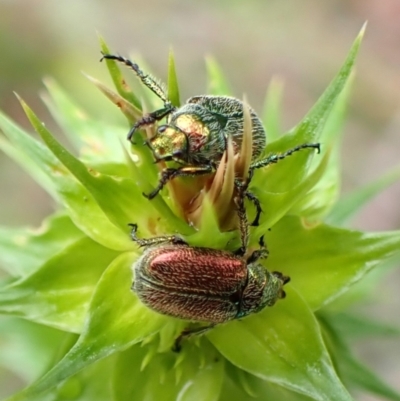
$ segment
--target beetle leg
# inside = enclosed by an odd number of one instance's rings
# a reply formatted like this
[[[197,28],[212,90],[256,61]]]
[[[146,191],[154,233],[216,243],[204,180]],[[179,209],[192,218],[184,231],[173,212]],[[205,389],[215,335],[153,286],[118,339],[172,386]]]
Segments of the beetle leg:
[[[248,245],[249,239],[249,228],[246,211],[244,203],[244,197],[246,196],[247,190],[248,181],[244,182],[236,181],[237,196],[235,196],[234,200],[236,204],[237,208],[238,215],[239,221],[239,228],[241,236],[241,247],[234,253],[241,256],[242,256],[246,253]]]
[[[252,192],[246,190],[245,195],[254,205],[256,209],[256,215],[253,221],[250,225],[253,226],[258,226],[259,224],[260,214],[261,216],[262,211],[261,204],[259,200]]]
[[[260,259],[265,259],[268,257],[269,253],[268,249],[266,247],[264,240],[264,236],[261,236],[259,240],[260,249],[254,251],[247,260],[247,264],[250,264],[255,262]]]
[[[176,338],[173,346],[172,349],[173,352],[180,352],[180,351],[182,347],[181,342],[185,339],[191,336],[195,335],[199,335],[203,334],[213,328],[217,324],[209,324],[211,325],[201,327],[193,328],[189,328],[182,331],[180,335]]]
[[[213,165],[207,165],[203,166],[186,166],[178,168],[167,168],[161,171],[161,177],[157,186],[150,194],[142,194],[149,199],[153,199],[160,191],[164,187],[168,181],[176,177],[181,176],[194,176],[207,174],[211,173],[213,169]]]
[[[187,245],[187,243],[180,237],[175,235],[165,236],[154,237],[147,239],[139,238],[137,237],[137,233],[138,225],[133,223],[127,224],[132,228],[131,235],[132,240],[136,242],[140,247],[143,247],[155,245],[166,242],[177,244]]]
[[[147,194],[143,193],[144,196],[150,200],[152,199],[158,194],[168,181],[174,178],[179,175],[179,171],[180,169],[169,168],[165,168],[161,173],[161,177],[157,186],[151,193]]]
[[[255,162],[250,165],[248,178],[247,179],[247,183],[250,182],[255,170],[269,165],[277,162],[287,157],[300,150],[309,148],[316,149],[320,154],[320,143],[313,143],[311,144],[305,144],[299,145],[279,155],[278,154],[274,154],[264,159]],[[251,192],[246,190],[245,195],[254,205],[256,209],[256,216],[250,226],[258,226],[260,217],[262,212],[261,204],[258,198]]]
[[[320,143],[313,143],[309,144],[307,143],[305,144],[298,145],[293,148],[288,150],[281,154],[274,154],[264,159],[255,162],[250,165],[249,174],[253,174],[254,170],[260,168],[265,167],[271,164],[276,163],[280,160],[282,160],[287,157],[300,150],[309,148],[316,149],[319,154],[320,152]]]
[[[242,191],[242,196],[247,197],[254,205],[256,209],[256,215],[253,221],[250,225],[253,226],[258,226],[259,224],[259,219],[262,212],[261,204],[258,198],[251,192],[247,190],[249,184],[254,174],[254,169],[249,169],[248,176],[245,180],[246,181],[241,181],[237,179],[235,179],[235,185],[238,191]]]
[[[156,122],[162,119],[171,113],[174,109],[174,107],[170,106],[168,106],[145,115],[134,124],[128,133],[127,138],[127,139],[131,141],[134,134],[140,128],[152,125]]]

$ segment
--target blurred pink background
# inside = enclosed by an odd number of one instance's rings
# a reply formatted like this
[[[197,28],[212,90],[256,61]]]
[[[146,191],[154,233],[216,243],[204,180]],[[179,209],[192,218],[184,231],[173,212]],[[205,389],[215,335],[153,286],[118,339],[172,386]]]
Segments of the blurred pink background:
[[[343,172],[343,192],[347,193],[373,180],[400,163],[400,2],[396,0],[332,0],[328,2],[285,0],[252,0],[186,1],[180,0],[114,1],[46,0],[0,0],[0,108],[26,128],[32,131],[13,93],[17,92],[26,100],[53,131],[59,132],[39,98],[43,76],[52,76],[68,90],[75,99],[100,119],[107,120],[103,113],[105,101],[80,71],[109,82],[104,65],[98,63],[100,56],[97,33],[101,34],[115,52],[124,55],[140,54],[158,77],[165,80],[168,50],[172,46],[175,54],[182,98],[204,93],[206,84],[204,55],[212,54],[219,61],[239,98],[245,92],[253,108],[260,112],[268,83],[273,76],[279,75],[285,82],[283,126],[287,130],[297,123],[317,99],[338,70],[363,23],[368,20],[367,32],[357,62],[357,71],[345,131],[342,156]],[[0,153],[0,225],[36,225],[53,210],[52,201],[24,172],[4,155]],[[358,215],[352,226],[357,229],[372,230],[400,229],[400,181],[385,191]],[[361,344],[358,352],[370,366],[379,368],[382,376],[400,391],[400,354],[398,342],[386,340],[370,346]],[[393,271],[381,288],[379,310],[374,312],[385,320],[399,323],[398,307],[399,271]],[[372,396],[359,396],[363,400],[373,400]]]

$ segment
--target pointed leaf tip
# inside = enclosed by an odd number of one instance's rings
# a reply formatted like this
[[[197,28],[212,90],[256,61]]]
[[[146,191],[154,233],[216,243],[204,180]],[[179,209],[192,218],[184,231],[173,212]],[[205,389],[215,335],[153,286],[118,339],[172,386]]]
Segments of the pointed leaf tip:
[[[365,34],[367,26],[367,21],[365,21],[360,30],[353,44],[353,46],[351,50],[354,50],[355,54],[357,54],[360,46]]]
[[[368,20],[366,20],[363,25],[358,35],[358,38],[362,39],[364,35],[368,24]]]
[[[171,102],[175,107],[179,107],[180,105],[180,98],[178,81],[176,71],[174,55],[173,51],[171,46],[169,53],[168,62],[168,97]]]
[[[16,97],[22,106],[23,106],[23,104],[27,105],[26,104],[19,94],[18,93],[14,91],[15,92],[13,92]]]

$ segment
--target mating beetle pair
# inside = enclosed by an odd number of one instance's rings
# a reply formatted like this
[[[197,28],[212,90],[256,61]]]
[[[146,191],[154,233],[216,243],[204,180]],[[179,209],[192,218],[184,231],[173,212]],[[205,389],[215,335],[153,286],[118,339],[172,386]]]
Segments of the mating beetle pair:
[[[258,261],[269,256],[261,236],[260,248],[247,257],[248,237],[248,225],[244,202],[246,196],[256,205],[257,213],[253,225],[257,225],[261,210],[258,199],[248,191],[248,185],[255,170],[276,162],[300,150],[310,148],[320,151],[319,143],[301,144],[281,154],[275,154],[259,160],[266,144],[266,135],[261,121],[253,110],[249,108],[253,148],[251,160],[246,182],[235,181],[235,201],[238,211],[242,244],[238,251],[234,252],[191,246],[178,236],[164,236],[142,239],[137,236],[137,224],[132,224],[131,238],[141,247],[145,248],[143,255],[134,263],[135,278],[132,288],[145,305],[160,313],[191,321],[207,323],[207,326],[185,330],[176,340],[174,349],[179,350],[181,339],[195,333],[202,333],[217,324],[244,317],[273,305],[278,299],[286,297],[283,287],[291,279],[278,272],[268,272]],[[152,151],[155,161],[175,161],[180,167],[164,169],[156,189],[146,196],[150,199],[156,196],[168,181],[179,176],[193,176],[211,173],[217,168],[228,145],[228,139],[232,140],[235,154],[239,152],[243,140],[244,126],[244,103],[232,97],[206,95],[192,97],[180,108],[173,106],[161,84],[141,70],[137,64],[120,56],[104,54],[103,58],[119,61],[132,68],[140,80],[163,101],[164,107],[145,115],[135,123],[129,132],[128,139],[132,140],[137,130],[150,126],[166,118],[166,123],[158,127],[155,136],[145,141]]]
[[[235,200],[238,208],[242,244],[237,252],[232,252],[207,248],[190,246],[179,236],[164,236],[142,239],[137,237],[137,224],[132,224],[131,238],[141,247],[145,247],[143,254],[134,264],[134,282],[132,288],[143,304],[160,313],[186,320],[207,323],[208,325],[186,330],[176,339],[173,349],[179,351],[182,339],[193,334],[203,333],[218,324],[243,317],[260,311],[266,307],[274,305],[277,300],[286,296],[283,287],[291,279],[278,272],[269,272],[257,261],[269,255],[262,236],[260,240],[260,248],[246,258],[248,239],[248,225],[243,201],[245,186],[243,186]]]
[[[145,115],[134,124],[128,134],[128,139],[132,140],[136,131],[142,128],[153,125],[167,117],[167,123],[158,126],[155,136],[145,141],[152,151],[155,162],[166,161],[173,161],[180,165],[175,168],[166,168],[162,171],[158,186],[149,194],[144,195],[150,199],[154,198],[170,179],[181,176],[194,176],[208,174],[214,172],[219,164],[223,155],[227,148],[228,138],[232,139],[235,154],[239,152],[243,140],[244,124],[244,103],[234,97],[202,95],[189,98],[185,104],[179,108],[175,107],[168,98],[163,86],[152,77],[141,70],[137,64],[121,56],[108,54],[103,54],[104,59],[116,60],[130,67],[136,74],[143,84],[147,87],[163,101],[164,107]],[[255,169],[262,168],[281,160],[297,151],[308,148],[320,150],[319,143],[303,144],[299,145],[281,154],[277,154],[258,160],[266,145],[266,135],[262,123],[254,111],[249,107],[252,127],[252,157],[248,176],[252,176]],[[249,192],[244,195],[256,205],[257,213],[252,225],[258,225],[261,209],[258,199]]]

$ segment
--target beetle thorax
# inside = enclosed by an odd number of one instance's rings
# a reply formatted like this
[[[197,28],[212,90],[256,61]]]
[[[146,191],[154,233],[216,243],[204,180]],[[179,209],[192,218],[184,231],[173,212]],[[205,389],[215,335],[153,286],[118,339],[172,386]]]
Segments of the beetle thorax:
[[[225,149],[225,138],[222,131],[226,121],[221,122],[218,116],[201,106],[194,104],[186,104],[171,116],[170,125],[175,127],[186,134],[188,142],[187,162],[194,165],[207,164],[211,161],[219,161]]]
[[[282,280],[281,280],[274,275],[265,270],[261,264],[248,265],[248,280],[246,286],[243,291],[240,312],[239,311],[240,317],[253,313],[259,312],[267,306],[272,306],[280,297],[283,284]]]

